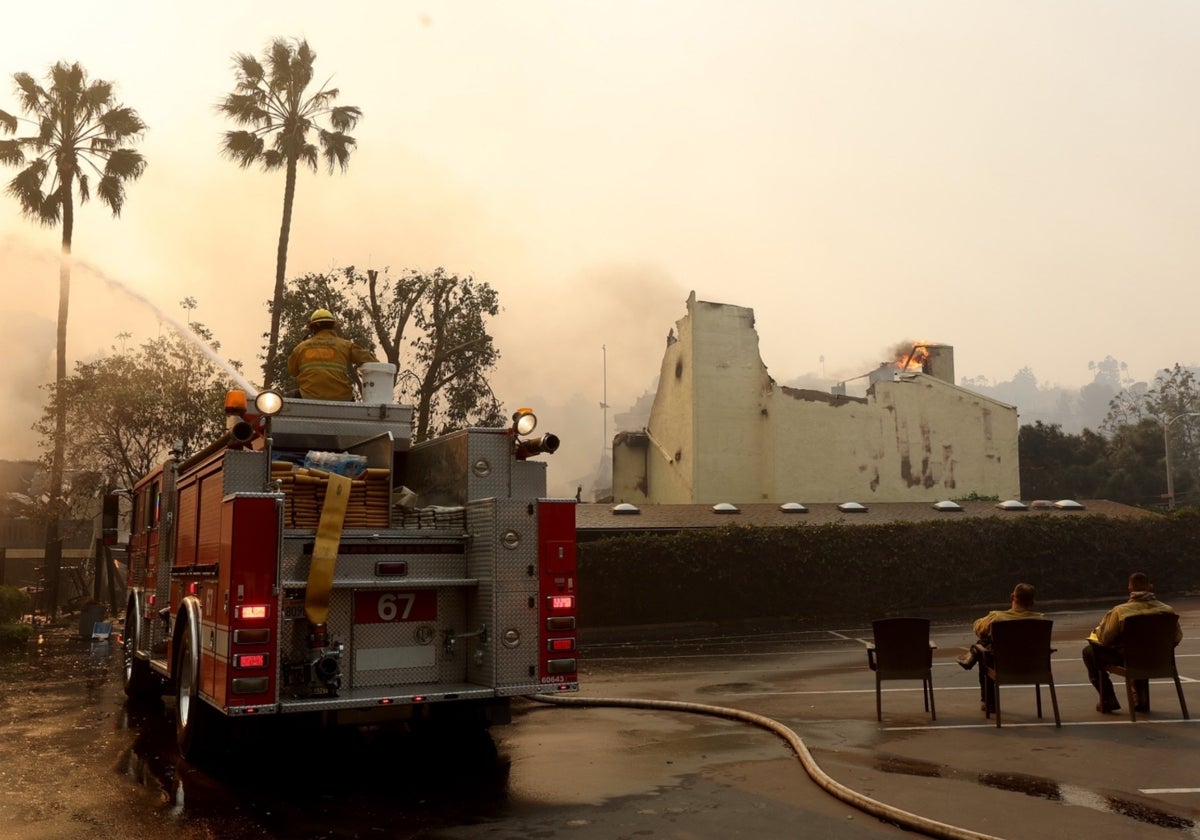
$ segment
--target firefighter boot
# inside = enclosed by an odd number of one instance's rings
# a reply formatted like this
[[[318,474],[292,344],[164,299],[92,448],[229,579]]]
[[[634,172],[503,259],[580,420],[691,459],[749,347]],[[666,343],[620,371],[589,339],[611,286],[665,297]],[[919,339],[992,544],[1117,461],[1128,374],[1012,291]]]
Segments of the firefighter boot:
[[[1104,713],[1112,713],[1120,710],[1120,705],[1117,699],[1111,682],[1106,675],[1102,675],[1101,679],[1102,687],[1099,689],[1101,698],[1096,707],[1097,711]]]

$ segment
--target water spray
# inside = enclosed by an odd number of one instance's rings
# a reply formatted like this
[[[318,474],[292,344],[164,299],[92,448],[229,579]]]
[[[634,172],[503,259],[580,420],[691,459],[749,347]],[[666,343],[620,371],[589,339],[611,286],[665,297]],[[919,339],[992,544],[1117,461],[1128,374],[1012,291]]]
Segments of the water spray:
[[[191,343],[253,398],[259,391],[245,377],[222,358],[188,326],[162,309],[142,293],[128,286],[87,261],[74,256],[55,253],[52,258],[48,252],[22,246],[35,258],[49,262],[67,260],[72,269],[78,268],[99,280],[109,288],[149,308],[161,321],[165,321],[179,335]],[[6,237],[5,250],[14,243],[16,237]]]

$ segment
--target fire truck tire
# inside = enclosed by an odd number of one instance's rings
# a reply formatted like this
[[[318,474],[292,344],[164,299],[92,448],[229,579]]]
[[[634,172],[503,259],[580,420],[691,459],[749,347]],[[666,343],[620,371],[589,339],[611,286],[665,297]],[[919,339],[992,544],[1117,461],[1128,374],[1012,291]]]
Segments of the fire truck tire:
[[[176,682],[176,735],[180,755],[189,760],[194,760],[203,756],[211,720],[211,711],[199,696],[200,674],[200,643],[190,622],[183,633],[177,659],[179,666]]]
[[[131,602],[126,612],[123,636],[123,686],[126,696],[133,701],[145,701],[158,698],[161,694],[161,682],[150,667],[148,660],[136,657],[135,652],[140,648],[142,632],[141,617],[136,608],[135,604]]]

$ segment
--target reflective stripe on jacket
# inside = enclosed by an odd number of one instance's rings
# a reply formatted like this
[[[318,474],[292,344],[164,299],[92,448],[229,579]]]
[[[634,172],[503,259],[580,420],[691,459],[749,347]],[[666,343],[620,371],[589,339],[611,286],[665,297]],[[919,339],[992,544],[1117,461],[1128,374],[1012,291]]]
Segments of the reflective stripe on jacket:
[[[357,346],[350,340],[338,336],[333,329],[319,331],[309,338],[299,343],[288,358],[288,371],[296,380],[303,398],[308,399],[338,400],[349,401],[355,399],[350,381],[351,366],[378,361],[372,353]]]

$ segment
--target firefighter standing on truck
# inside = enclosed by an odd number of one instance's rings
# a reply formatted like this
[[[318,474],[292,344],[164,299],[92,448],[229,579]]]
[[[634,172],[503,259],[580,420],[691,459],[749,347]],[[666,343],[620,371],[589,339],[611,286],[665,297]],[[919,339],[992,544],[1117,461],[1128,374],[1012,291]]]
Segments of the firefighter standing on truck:
[[[332,313],[326,309],[318,309],[313,312],[308,324],[311,335],[295,347],[288,359],[288,372],[296,379],[302,398],[309,399],[350,401],[354,399],[350,378],[351,367],[378,361],[373,353],[358,346],[352,341],[338,335],[336,331],[338,324]]]

